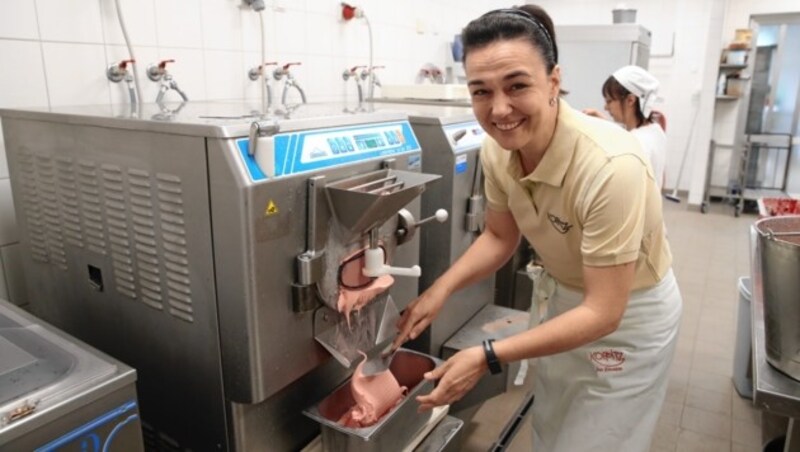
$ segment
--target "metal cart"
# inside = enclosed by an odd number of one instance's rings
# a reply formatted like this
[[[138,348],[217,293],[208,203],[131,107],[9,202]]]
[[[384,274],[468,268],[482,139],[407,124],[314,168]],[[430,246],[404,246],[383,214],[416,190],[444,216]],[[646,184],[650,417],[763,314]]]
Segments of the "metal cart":
[[[761,198],[786,196],[786,189],[792,146],[792,135],[783,133],[748,134],[740,165],[739,179],[740,193],[737,211],[742,211],[745,201],[756,201]]]
[[[736,181],[727,179],[725,185],[713,185],[714,168],[715,158],[718,151],[722,149],[734,151],[735,147],[733,145],[719,144],[711,140],[709,148],[709,156],[705,180],[704,197],[701,207],[701,212],[706,213],[712,197],[717,198],[729,204],[734,206],[736,217],[739,213],[738,192],[736,189]]]
[[[705,214],[711,197],[718,197],[731,202],[734,207],[734,215],[738,217],[744,208],[746,200],[756,202],[759,198],[787,196],[785,190],[787,181],[792,148],[792,135],[780,133],[763,133],[759,134],[747,134],[745,143],[736,159],[737,169],[735,178],[725,187],[712,185],[714,158],[718,147],[736,150],[732,145],[721,145],[711,142],[708,168],[706,176],[706,186],[704,200],[701,206],[701,211]]]

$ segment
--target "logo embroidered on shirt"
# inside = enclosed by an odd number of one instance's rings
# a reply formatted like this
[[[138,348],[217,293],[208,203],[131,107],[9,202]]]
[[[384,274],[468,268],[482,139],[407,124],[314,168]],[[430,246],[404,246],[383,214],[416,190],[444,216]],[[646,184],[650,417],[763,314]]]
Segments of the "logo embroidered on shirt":
[[[589,357],[594,364],[597,372],[621,371],[625,368],[623,365],[626,359],[623,351],[615,349],[607,349],[603,350],[596,350],[589,353]]]
[[[548,218],[551,223],[556,230],[560,233],[565,234],[574,226],[569,223],[550,213],[548,213]]]

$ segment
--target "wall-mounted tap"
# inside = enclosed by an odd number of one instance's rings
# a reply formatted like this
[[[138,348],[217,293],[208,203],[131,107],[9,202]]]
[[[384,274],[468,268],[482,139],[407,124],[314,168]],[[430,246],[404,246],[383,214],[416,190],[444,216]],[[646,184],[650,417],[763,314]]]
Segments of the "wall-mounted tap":
[[[169,63],[175,62],[174,58],[173,59],[161,60],[158,64],[149,64],[146,71],[149,79],[154,82],[160,82],[159,92],[156,99],[156,103],[162,103],[166,92],[171,89],[176,91],[185,102],[189,100],[186,94],[181,90],[171,74],[166,69],[166,64]]]
[[[266,107],[269,108],[272,104],[272,88],[269,82],[269,77],[266,76],[266,67],[269,66],[277,65],[277,62],[266,62],[261,65],[253,67],[248,70],[248,76],[250,80],[255,81],[259,79],[259,78],[263,78],[263,82],[266,90],[267,98],[267,103]]]
[[[286,106],[286,100],[289,89],[293,88],[297,90],[304,105],[307,101],[306,96],[303,89],[299,85],[289,69],[292,65],[300,65],[303,63],[297,62],[290,63],[287,63],[282,66],[280,66],[273,71],[273,77],[276,81],[280,81],[284,77],[286,77],[282,93],[281,100],[282,105]]]
[[[134,87],[134,78],[131,70],[128,69],[128,64],[132,65],[136,63],[134,59],[129,59],[125,60],[122,60],[108,67],[106,73],[107,77],[111,82],[118,83],[124,79],[128,87],[131,105],[135,105],[138,103],[138,99],[136,91]]]
[[[363,76],[359,75],[358,69],[362,69],[362,67],[365,71],[367,66],[354,66],[351,68],[343,70],[342,77],[346,83],[351,77],[355,81],[357,88],[358,97],[358,101],[359,107],[363,102],[363,90],[361,82]]]
[[[385,68],[385,66],[374,66],[370,68],[364,67],[359,74],[359,78],[369,84],[371,79],[371,84],[368,88],[368,96],[373,99],[374,95],[374,86],[382,87],[380,80],[375,72],[376,70]]]

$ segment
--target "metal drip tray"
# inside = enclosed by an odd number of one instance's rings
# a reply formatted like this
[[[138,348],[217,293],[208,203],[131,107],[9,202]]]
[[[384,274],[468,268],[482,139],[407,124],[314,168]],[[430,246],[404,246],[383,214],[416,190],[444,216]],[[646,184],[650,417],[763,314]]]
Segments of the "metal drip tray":
[[[371,426],[362,428],[349,428],[341,425],[337,422],[355,403],[351,393],[349,379],[316,405],[304,411],[305,415],[320,423],[323,451],[340,452],[344,451],[375,452],[391,450],[402,450],[407,442],[423,429],[432,416],[432,412],[418,413],[419,403],[415,401],[416,396],[429,393],[434,387],[433,382],[424,379],[422,375],[438,366],[442,361],[430,356],[406,349],[399,349],[393,358],[390,370],[397,379],[400,385],[408,387],[408,393],[400,403],[389,411],[379,422]]]

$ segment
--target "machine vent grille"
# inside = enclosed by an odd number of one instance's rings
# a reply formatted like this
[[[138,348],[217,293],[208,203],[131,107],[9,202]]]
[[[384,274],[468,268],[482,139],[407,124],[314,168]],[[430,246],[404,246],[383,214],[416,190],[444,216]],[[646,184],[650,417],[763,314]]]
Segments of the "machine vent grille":
[[[149,172],[136,169],[128,169],[128,178],[129,184],[131,223],[133,231],[133,247],[139,279],[141,301],[156,309],[162,310],[164,306],[162,290],[162,282],[159,261],[159,255],[156,240],[152,195],[152,185]]]
[[[168,435],[155,429],[150,425],[143,421],[141,421],[144,447],[146,452],[178,452],[189,451],[189,449],[185,449],[180,446],[179,443]]]
[[[164,260],[166,271],[169,302],[169,312],[176,317],[193,323],[193,313],[189,275],[189,266],[183,205],[183,191],[180,180],[177,176],[166,174],[157,174],[158,196],[164,250]]]
[[[80,218],[80,205],[78,197],[78,189],[75,177],[74,163],[71,158],[61,157],[56,159],[57,165],[58,197],[60,203],[63,227],[65,240],[67,244],[81,248],[84,246],[84,238]]]
[[[67,270],[67,256],[64,245],[72,246],[110,258],[115,289],[122,295],[187,322],[194,322],[186,224],[184,213],[183,189],[180,177],[164,173],[153,174],[144,170],[58,156],[38,155],[25,148],[19,155],[20,171],[27,176],[20,179],[22,206],[27,222],[33,261],[53,264],[63,270]]]
[[[40,177],[40,186],[43,215],[46,231],[48,251],[52,262],[59,268],[63,270],[67,270],[67,262],[64,247],[64,236],[63,238],[55,180],[56,175],[53,165],[53,160],[37,156],[36,160],[37,172],[37,177]]]
[[[124,179],[124,173],[120,167],[113,165],[102,165],[104,201],[110,246],[110,252],[114,274],[114,281],[119,292],[132,299],[137,299],[137,287],[131,249],[131,243],[128,231],[129,218],[127,212]]]
[[[64,245],[54,179],[55,173],[52,160],[46,157],[35,155],[25,148],[20,156],[19,162],[23,174],[27,176],[21,181],[22,189],[23,209],[27,218],[32,257],[34,261],[50,263],[63,270],[67,269]]]
[[[104,228],[104,222],[98,178],[98,173],[96,164],[90,161],[80,160],[77,165],[78,187],[84,231],[88,250],[102,255],[106,255],[106,242]]]

